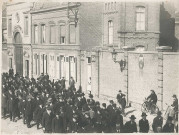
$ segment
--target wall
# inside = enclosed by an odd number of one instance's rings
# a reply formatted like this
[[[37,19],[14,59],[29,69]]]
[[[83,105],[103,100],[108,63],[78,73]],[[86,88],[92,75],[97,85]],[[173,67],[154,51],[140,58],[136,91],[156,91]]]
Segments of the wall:
[[[164,100],[164,108],[166,108],[167,107],[165,103],[169,104],[170,106],[172,97],[173,94],[178,94],[179,88],[179,54],[177,53],[163,53],[163,85],[164,83],[163,88],[164,94],[163,92]]]
[[[84,50],[90,50],[95,46],[100,46],[102,41],[102,15],[103,3],[95,2],[96,3],[90,2],[82,2],[80,7],[79,10],[79,22],[80,41],[81,49]]]
[[[142,52],[132,51],[125,52],[119,51],[117,58],[117,62],[124,58],[124,53],[128,62],[128,67],[122,73],[120,70],[120,65],[112,60],[112,54],[107,50],[99,50],[99,55],[96,50],[95,55],[96,59],[95,62],[92,62],[92,89],[97,97],[99,91],[99,98],[107,98],[108,100],[111,98],[115,100],[119,89],[120,89],[126,94],[128,89],[128,95],[129,103],[132,103],[132,106],[136,106],[140,107],[146,97],[150,95],[150,90],[154,90],[158,96],[158,100],[157,104],[160,109],[166,109],[166,103],[171,103],[172,95],[177,93],[179,89],[179,68],[178,70],[179,64],[179,53],[171,52],[159,52],[155,51],[151,52],[147,51]],[[144,59],[144,65],[143,69],[139,67],[139,55],[142,54]],[[98,54],[99,56],[99,63],[98,60]],[[127,75],[127,79],[125,78]],[[127,85],[127,90],[126,88]]]
[[[148,53],[150,52],[143,53],[132,52],[128,53],[128,78],[129,88],[128,86],[129,94],[129,100],[133,102],[141,104],[145,98],[146,97],[150,94],[150,90],[152,89],[155,90],[156,94],[158,94],[159,93],[158,88],[158,54],[156,53]],[[140,69],[139,66],[139,55],[142,54],[143,54],[144,60],[144,65],[143,69]]]
[[[116,98],[116,94],[118,93],[119,89],[123,90],[124,88],[124,72],[121,72],[120,69],[119,63],[115,63],[112,59],[112,56],[110,52],[106,52],[104,51],[99,53],[99,68],[100,72],[99,77],[100,78],[99,83],[100,91],[99,89],[100,95],[105,95],[109,96],[113,98]],[[118,56],[118,58],[119,60],[124,57],[124,54],[122,53],[121,52]]]

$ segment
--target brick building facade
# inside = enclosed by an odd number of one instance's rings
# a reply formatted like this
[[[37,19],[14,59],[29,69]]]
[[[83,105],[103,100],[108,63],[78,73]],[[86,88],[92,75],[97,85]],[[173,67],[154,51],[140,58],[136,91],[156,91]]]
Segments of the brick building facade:
[[[103,45],[106,46],[117,47],[122,49],[123,46],[134,46],[134,47],[142,45],[145,47],[145,50],[152,51],[154,51],[156,46],[159,46],[158,41],[159,41],[160,29],[160,3],[154,2],[156,3],[144,2],[146,3],[138,2],[111,2],[109,3],[105,3],[104,5],[103,20],[103,30],[104,34]],[[111,40],[110,42],[110,38],[112,38]]]

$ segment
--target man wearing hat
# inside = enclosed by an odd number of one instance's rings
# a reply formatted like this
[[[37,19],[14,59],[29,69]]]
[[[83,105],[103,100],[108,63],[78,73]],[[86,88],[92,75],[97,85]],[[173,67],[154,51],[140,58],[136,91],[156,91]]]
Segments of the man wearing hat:
[[[141,118],[143,119],[139,120],[139,132],[146,133],[148,133],[149,129],[149,123],[147,119],[146,118],[147,114],[146,116],[146,113],[143,112],[141,116],[143,117]]]
[[[56,112],[55,115],[56,117],[53,118],[52,123],[52,133],[64,133],[64,126],[63,119],[59,114],[59,112]]]
[[[121,90],[117,91],[119,92],[117,95],[117,100],[120,106],[122,107],[122,100],[124,95]]]
[[[167,121],[163,128],[163,131],[161,132],[168,133],[174,133],[174,124],[172,122],[172,117],[169,116]]]
[[[155,104],[156,106],[157,100],[157,96],[154,90],[150,90],[151,92],[151,93],[147,98],[147,99],[149,103],[149,107],[150,109],[153,104]]]
[[[42,126],[42,120],[43,112],[46,110],[43,108],[43,104],[42,101],[40,101],[37,108],[34,113],[35,115],[37,125],[37,129],[39,129],[39,125],[41,124]]]
[[[46,108],[46,110],[43,114],[42,121],[42,125],[44,133],[51,133],[52,131],[52,120],[54,117],[51,111],[52,108],[50,106]]]
[[[136,117],[133,115],[131,115],[130,120],[131,121],[126,122],[124,127],[125,129],[125,133],[132,133],[137,132],[137,125],[135,121]]]
[[[27,102],[25,104],[25,112],[27,127],[30,128],[31,127],[30,124],[31,120],[32,122],[33,114],[33,107],[31,99],[31,96],[28,96],[27,98]]]
[[[175,112],[179,111],[178,110],[178,100],[176,95],[175,94],[171,97],[173,97],[173,102],[171,106],[172,106]]]
[[[162,115],[161,111],[158,111],[157,116],[154,118],[152,126],[153,130],[155,133],[160,131],[157,130],[159,129],[162,129],[163,121],[163,117],[160,115]]]

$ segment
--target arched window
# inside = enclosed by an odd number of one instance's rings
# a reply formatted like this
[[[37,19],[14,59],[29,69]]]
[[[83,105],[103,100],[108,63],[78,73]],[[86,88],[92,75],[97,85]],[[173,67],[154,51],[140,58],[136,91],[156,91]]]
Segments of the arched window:
[[[140,31],[141,30],[145,30],[145,7],[141,6],[137,6],[136,9],[136,30]]]
[[[114,21],[110,20],[108,22],[108,42],[109,44],[113,44],[113,22]]]

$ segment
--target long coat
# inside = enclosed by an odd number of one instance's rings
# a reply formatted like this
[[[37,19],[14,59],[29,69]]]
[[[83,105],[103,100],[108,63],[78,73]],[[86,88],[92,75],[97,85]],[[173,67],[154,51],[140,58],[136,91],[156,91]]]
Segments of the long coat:
[[[149,129],[149,124],[148,120],[144,120],[142,119],[140,120],[139,121],[139,132],[146,133],[148,133]]]
[[[122,94],[118,94],[117,97],[118,103],[121,104],[122,99],[124,95],[125,94],[120,93]]]
[[[53,114],[52,113],[48,114],[46,110],[43,114],[42,121],[42,127],[46,128],[45,129],[45,130],[52,131],[52,124]]]
[[[167,123],[166,123],[163,128],[163,132],[166,133],[174,133],[174,124],[170,124],[170,125]]]
[[[130,133],[137,132],[137,126],[136,122],[131,123],[131,121],[127,121],[129,122],[126,122],[125,127],[125,133]]]
[[[60,118],[58,120],[56,116],[54,119],[53,117],[52,124],[52,132],[55,133],[64,133],[64,126],[62,117],[58,117]]]
[[[162,127],[163,123],[163,117],[158,117],[158,116],[154,118],[152,126],[154,132],[157,132],[157,127]]]
[[[2,102],[1,105],[2,103],[2,108],[7,108],[7,96],[2,96]]]

